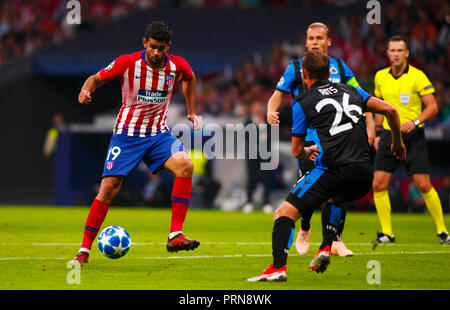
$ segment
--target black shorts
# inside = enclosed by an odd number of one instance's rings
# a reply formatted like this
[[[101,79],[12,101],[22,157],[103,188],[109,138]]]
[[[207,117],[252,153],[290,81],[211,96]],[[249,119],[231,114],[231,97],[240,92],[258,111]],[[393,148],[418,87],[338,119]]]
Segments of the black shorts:
[[[407,134],[401,134],[406,148],[407,156],[404,162],[409,175],[410,176],[414,174],[429,174],[429,160],[426,142],[423,128],[418,128]],[[385,130],[381,133],[379,144],[379,149],[375,156],[374,171],[385,171],[391,173],[393,173],[401,161],[397,160],[391,150],[392,139],[390,131]]]
[[[293,187],[286,201],[292,204],[299,210],[301,214],[308,214],[325,202],[332,198],[339,201],[353,201],[364,197],[370,190],[372,186],[373,175],[373,171],[370,164],[349,164],[343,165],[336,168],[326,168],[316,167],[304,175]]]
[[[313,161],[306,159],[298,159],[299,171],[299,176],[300,178],[308,172],[312,170],[315,166]]]

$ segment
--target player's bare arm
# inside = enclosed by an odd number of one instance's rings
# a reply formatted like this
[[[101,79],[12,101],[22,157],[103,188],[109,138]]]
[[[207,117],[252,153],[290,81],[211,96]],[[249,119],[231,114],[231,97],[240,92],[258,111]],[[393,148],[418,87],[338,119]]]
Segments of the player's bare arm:
[[[91,96],[96,89],[101,86],[105,84],[105,83],[101,78],[99,73],[95,73],[97,74],[91,76],[87,79],[83,85],[79,94],[78,99],[79,103],[86,105],[90,103],[92,100],[92,96]]]
[[[399,115],[397,111],[393,106],[388,103],[381,100],[375,97],[371,97],[367,103],[367,110],[376,113],[381,114],[385,116],[389,125],[391,129],[392,140],[392,144],[391,149],[397,159],[402,160],[406,159],[406,149],[403,143],[401,133],[401,129]]]
[[[267,121],[270,125],[277,125],[280,123],[279,118],[279,112],[277,112],[277,111],[281,104],[283,99],[284,93],[278,90],[275,90],[268,102]]]
[[[373,118],[373,114],[371,112],[367,112],[365,113],[366,119],[366,126],[367,128],[368,142],[371,147],[374,144],[376,135],[375,128],[375,122]]]
[[[419,124],[422,124],[429,120],[433,117],[438,113],[438,106],[434,95],[432,94],[429,94],[425,95],[421,98],[423,103],[425,107],[423,110],[421,115],[416,119],[419,120]],[[402,124],[401,128],[403,132],[408,133],[415,129],[417,127],[414,123],[414,121],[410,121],[403,124]]]
[[[186,103],[188,112],[187,118],[193,123],[194,129],[195,130],[201,129],[202,125],[201,124],[201,120],[197,117],[195,113],[196,91],[196,78],[194,73],[192,73],[192,78],[188,81],[183,81],[182,84],[183,93],[185,98]]]
[[[376,132],[384,130],[383,129],[383,124],[384,116],[380,114],[375,114],[375,130]],[[375,150],[378,151],[378,145],[380,140],[380,136],[376,136],[378,137],[375,137],[374,146]]]

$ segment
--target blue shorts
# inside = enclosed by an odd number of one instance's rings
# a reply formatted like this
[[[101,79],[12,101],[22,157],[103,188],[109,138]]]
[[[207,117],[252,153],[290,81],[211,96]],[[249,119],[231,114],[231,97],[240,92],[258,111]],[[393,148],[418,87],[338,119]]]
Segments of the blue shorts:
[[[153,174],[156,174],[159,170],[163,168],[163,164],[175,153],[179,151],[185,151],[184,147],[180,140],[173,135],[169,130],[154,136],[142,137],[137,137],[118,134],[114,134],[111,138],[104,166],[103,177],[108,176],[113,176],[122,175],[126,177],[137,167],[141,160],[147,165]]]

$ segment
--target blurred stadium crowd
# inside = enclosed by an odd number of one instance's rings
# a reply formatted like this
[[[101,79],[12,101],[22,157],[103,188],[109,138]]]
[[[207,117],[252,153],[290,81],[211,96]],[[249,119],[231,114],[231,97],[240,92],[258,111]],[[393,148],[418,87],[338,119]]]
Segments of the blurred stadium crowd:
[[[449,38],[450,34],[450,6],[448,1],[442,0],[419,1],[415,0],[383,1],[382,15],[383,25],[368,25],[365,21],[365,17],[350,16],[342,16],[339,23],[330,25],[332,34],[333,44],[329,51],[330,56],[343,59],[353,71],[362,87],[371,93],[373,89],[373,77],[376,71],[389,65],[385,52],[387,39],[394,34],[401,34],[408,38],[411,54],[410,63],[424,71],[433,82],[440,111],[439,115],[427,124],[428,127],[450,127],[450,52]],[[199,113],[222,117],[236,117],[245,118],[250,104],[253,100],[267,101],[290,59],[303,55],[304,49],[304,30],[299,28],[299,42],[273,42],[272,54],[250,59],[227,74],[211,74],[200,77],[198,107]],[[68,27],[65,18],[67,0],[2,0],[0,4],[0,65],[11,58],[29,54],[46,45],[58,42],[74,34],[73,27]],[[327,3],[337,3],[338,1],[324,0],[297,1],[291,0],[99,0],[80,0],[83,19],[82,30],[98,26],[142,8],[177,7],[214,8],[237,7],[245,8],[288,5],[295,6],[312,6]],[[282,138],[289,138],[290,122],[289,97],[281,109],[282,127]],[[339,1],[340,6],[354,1]]]
[[[432,129],[450,129],[450,44],[450,3],[445,0],[391,0],[382,2],[382,25],[368,25],[364,16],[343,15],[337,24],[329,24],[333,43],[329,51],[330,56],[343,59],[353,71],[361,86],[373,94],[373,78],[376,71],[390,65],[386,56],[386,42],[391,35],[400,34],[408,38],[411,55],[410,63],[424,71],[432,82],[436,90],[435,94],[439,107],[439,114],[425,125]],[[297,7],[314,6],[322,4],[334,4],[341,5],[352,4],[357,1],[317,0],[300,1],[296,0],[80,0],[82,12],[82,24],[79,28],[69,27],[65,21],[67,0],[0,0],[0,66],[11,59],[30,54],[46,46],[60,42],[82,31],[89,30],[130,14],[135,10],[172,7],[211,8],[243,8],[289,6]],[[198,76],[198,90],[197,113],[218,118],[239,118],[243,120],[248,118],[251,104],[257,101],[266,103],[273,92],[275,86],[291,59],[303,56],[305,41],[305,29],[298,29],[298,42],[272,41],[272,52],[268,55],[254,54],[256,56],[233,68],[225,68],[223,72],[213,72]],[[290,140],[291,120],[290,96],[286,96],[280,111],[281,126],[280,131],[282,140]],[[442,180],[442,188],[447,191],[442,195],[448,200],[442,204],[449,205],[450,176]],[[178,97],[182,103],[181,89],[179,91]],[[415,197],[411,191],[408,196]]]

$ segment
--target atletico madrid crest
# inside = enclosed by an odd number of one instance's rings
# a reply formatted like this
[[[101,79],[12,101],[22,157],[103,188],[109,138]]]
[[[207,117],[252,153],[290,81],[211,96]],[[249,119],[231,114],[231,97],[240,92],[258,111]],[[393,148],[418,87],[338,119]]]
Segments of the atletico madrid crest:
[[[175,77],[174,75],[168,75],[166,78],[166,84],[170,87],[172,87],[174,85]]]
[[[114,162],[107,162],[107,164],[106,168],[109,170],[111,170],[113,168]]]

